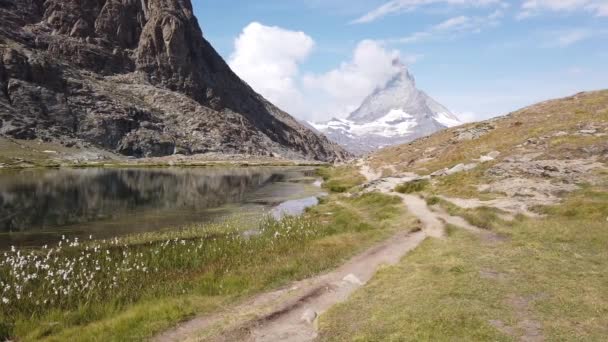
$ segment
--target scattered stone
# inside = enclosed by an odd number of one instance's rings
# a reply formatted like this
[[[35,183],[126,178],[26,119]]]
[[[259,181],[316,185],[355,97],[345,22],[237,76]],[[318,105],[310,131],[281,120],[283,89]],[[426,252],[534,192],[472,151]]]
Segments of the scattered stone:
[[[446,169],[441,169],[434,172],[429,175],[432,177],[439,177],[447,175],[447,171],[450,169],[444,168]]]
[[[525,145],[537,145],[539,143],[538,139],[532,138],[529,139],[528,138],[524,144]]]
[[[451,175],[453,174],[471,170],[475,168],[479,164],[473,163],[469,164],[459,164],[450,169],[446,172],[447,175]]]
[[[489,123],[481,123],[472,127],[466,128],[462,128],[455,131],[456,136],[453,142],[461,141],[474,140],[478,139],[483,136],[495,129],[495,127]]]
[[[48,154],[55,154],[59,153],[56,151],[50,150],[47,150],[43,151],[43,153]]]
[[[560,171],[559,168],[553,165],[546,165],[542,168],[546,171],[554,172],[558,172]]]
[[[489,153],[488,152],[487,156],[492,158],[494,159],[498,158],[501,154],[502,153],[498,151],[494,151]]]
[[[469,171],[474,169],[479,165],[476,163],[469,163],[471,164],[466,164],[465,167],[465,171]]]
[[[461,172],[465,170],[465,164],[462,164],[462,163],[453,167],[447,171],[448,176],[449,175]]]
[[[357,277],[353,274],[350,274],[343,278],[344,282],[345,281],[352,284],[362,286],[360,285],[364,285],[364,283]]]
[[[306,309],[302,315],[301,320],[301,321],[306,323],[309,324],[313,324],[318,315],[315,311],[311,309],[307,309],[307,311]]]
[[[562,131],[560,131],[555,133],[554,132],[553,137],[561,137],[569,135],[567,134],[569,133]]]
[[[593,129],[589,129],[585,130],[580,130],[579,133],[585,135],[592,135],[597,133],[597,130]]]

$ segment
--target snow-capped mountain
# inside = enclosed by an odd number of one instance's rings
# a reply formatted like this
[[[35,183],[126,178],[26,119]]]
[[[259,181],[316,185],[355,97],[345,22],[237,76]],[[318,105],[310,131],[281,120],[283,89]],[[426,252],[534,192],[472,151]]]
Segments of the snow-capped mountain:
[[[459,119],[447,109],[423,92],[417,89],[414,78],[403,65],[397,74],[382,87],[378,88],[364,100],[363,104],[346,119],[333,119],[327,122],[319,123],[311,123],[315,128],[325,134],[332,140],[342,145],[355,154],[364,154],[387,146],[406,143],[421,137],[427,136],[445,128],[460,125]]]

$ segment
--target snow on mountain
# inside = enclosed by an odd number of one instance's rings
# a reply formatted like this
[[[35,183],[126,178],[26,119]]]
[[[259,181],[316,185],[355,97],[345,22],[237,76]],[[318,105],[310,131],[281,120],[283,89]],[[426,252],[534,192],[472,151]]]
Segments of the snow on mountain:
[[[403,65],[397,74],[382,87],[377,89],[363,101],[362,105],[346,119],[335,119],[322,123],[310,123],[318,130],[325,134],[331,139],[357,154],[364,154],[387,146],[406,143],[421,137],[429,135],[445,128],[460,125],[459,119],[446,108],[431,98],[425,93],[417,89],[414,78]]]

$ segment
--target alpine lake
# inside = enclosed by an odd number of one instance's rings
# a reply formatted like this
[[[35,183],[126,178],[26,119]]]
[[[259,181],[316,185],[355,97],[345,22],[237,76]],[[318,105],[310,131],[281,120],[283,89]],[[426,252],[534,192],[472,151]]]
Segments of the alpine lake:
[[[203,168],[114,169],[110,168],[76,169],[60,169],[5,171],[0,173],[0,250],[9,249],[13,246],[20,248],[32,248],[55,244],[65,238],[85,240],[94,239],[110,239],[115,237],[182,228],[225,220],[239,220],[245,226],[255,229],[256,222],[269,215],[279,219],[286,215],[298,215],[307,208],[318,203],[318,197],[324,196],[314,167],[240,167],[232,168],[210,167]]]

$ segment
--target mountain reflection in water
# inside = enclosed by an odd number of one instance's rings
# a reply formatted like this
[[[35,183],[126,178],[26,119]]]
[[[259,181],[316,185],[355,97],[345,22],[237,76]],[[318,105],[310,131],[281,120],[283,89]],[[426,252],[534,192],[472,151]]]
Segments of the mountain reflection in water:
[[[150,231],[197,222],[203,222],[235,212],[250,209],[259,210],[302,193],[306,195],[313,185],[297,181],[313,174],[315,170],[286,168],[195,168],[191,169],[88,169],[30,170],[0,174],[0,248],[5,248],[11,244],[22,245],[36,245],[53,241],[58,233],[70,236],[86,236],[93,233],[98,239],[138,232]]]

